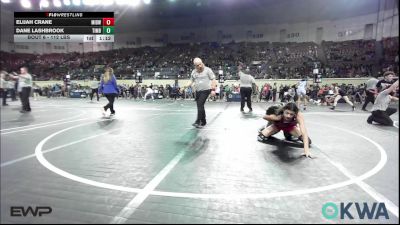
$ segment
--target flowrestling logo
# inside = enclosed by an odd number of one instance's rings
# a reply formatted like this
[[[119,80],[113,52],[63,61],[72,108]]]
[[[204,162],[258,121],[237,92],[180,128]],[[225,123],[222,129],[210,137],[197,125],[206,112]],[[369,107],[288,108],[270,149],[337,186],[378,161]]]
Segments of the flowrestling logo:
[[[389,219],[389,216],[386,207],[384,203],[379,203],[375,202],[371,204],[365,202],[361,203],[355,202],[344,203],[342,202],[338,205],[332,202],[327,202],[329,203],[324,204],[322,208],[322,214],[325,218],[330,220],[337,219],[354,219],[355,216],[358,216],[358,219],[380,219],[382,218]]]

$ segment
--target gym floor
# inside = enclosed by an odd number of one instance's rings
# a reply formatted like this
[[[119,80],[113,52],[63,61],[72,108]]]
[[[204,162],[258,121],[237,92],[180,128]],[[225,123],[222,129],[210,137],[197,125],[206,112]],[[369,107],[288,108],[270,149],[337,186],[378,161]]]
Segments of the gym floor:
[[[304,112],[307,130],[312,141],[311,153],[314,159],[302,157],[303,147],[279,140],[269,143],[257,142],[257,130],[267,122],[262,117],[270,103],[253,103],[253,112],[240,113],[240,102],[206,102],[207,124],[202,130],[192,127],[197,112],[195,102],[191,100],[171,100],[141,101],[118,99],[115,103],[116,116],[111,119],[102,117],[100,108],[107,103],[105,98],[92,103],[86,99],[42,99],[36,101],[31,100],[32,112],[20,114],[20,102],[9,102],[9,106],[1,107],[1,223],[395,223],[399,223],[399,144],[398,113],[393,115],[394,128],[367,124],[366,120],[370,113],[361,111],[359,105],[354,113],[349,105],[340,103],[333,112],[326,106],[311,106]],[[31,207],[46,206],[52,209],[51,213],[41,215],[11,216],[11,210],[13,206]],[[373,219],[361,218],[357,211],[357,206],[368,207],[373,213]],[[347,215],[340,206],[345,205],[350,204]],[[277,138],[284,139],[283,134],[278,132]],[[374,203],[385,203],[378,205],[372,210]],[[386,209],[388,217],[383,216]]]

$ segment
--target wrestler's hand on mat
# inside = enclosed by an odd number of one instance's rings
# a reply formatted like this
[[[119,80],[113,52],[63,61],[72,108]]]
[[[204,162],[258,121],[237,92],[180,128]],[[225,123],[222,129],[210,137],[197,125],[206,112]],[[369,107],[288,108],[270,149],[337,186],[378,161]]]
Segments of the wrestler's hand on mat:
[[[312,158],[311,159],[313,158],[309,152],[307,153],[303,153],[300,155],[308,158]]]

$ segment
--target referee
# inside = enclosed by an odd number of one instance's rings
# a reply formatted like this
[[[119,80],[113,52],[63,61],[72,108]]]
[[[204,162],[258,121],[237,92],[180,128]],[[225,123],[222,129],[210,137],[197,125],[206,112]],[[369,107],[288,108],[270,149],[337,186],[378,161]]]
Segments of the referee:
[[[18,79],[18,90],[20,97],[20,98],[22,105],[22,109],[19,111],[22,113],[31,112],[30,102],[29,101],[29,97],[31,92],[32,84],[32,78],[31,74],[28,73],[28,67],[24,66],[20,68],[20,74],[17,76],[13,75],[9,75],[14,79]]]
[[[394,84],[390,86],[386,86],[387,88],[379,93],[376,99],[371,111],[372,111],[371,116],[368,117],[367,122],[371,125],[373,121],[381,125],[388,126],[393,126],[393,120],[389,117],[393,114],[397,112],[397,108],[391,108],[390,109],[389,104],[392,100],[396,101],[400,100],[396,97],[390,95],[393,93],[394,94],[398,89],[399,81],[397,80]]]
[[[252,112],[251,100],[252,90],[252,84],[255,84],[255,79],[250,75],[243,72],[246,67],[245,66],[243,63],[239,63],[238,69],[239,69],[240,84],[241,104],[240,111],[243,112],[244,112],[245,101],[247,102],[247,106],[249,110],[249,112]]]
[[[191,86],[195,83],[196,87],[196,93],[195,100],[197,104],[197,119],[192,125],[198,128],[202,128],[207,124],[206,119],[206,115],[204,105],[209,95],[214,96],[216,95],[215,91],[217,84],[215,77],[215,75],[211,69],[211,68],[205,66],[200,58],[195,58],[193,61],[195,68],[191,74],[191,79],[189,83],[180,90],[182,91]]]

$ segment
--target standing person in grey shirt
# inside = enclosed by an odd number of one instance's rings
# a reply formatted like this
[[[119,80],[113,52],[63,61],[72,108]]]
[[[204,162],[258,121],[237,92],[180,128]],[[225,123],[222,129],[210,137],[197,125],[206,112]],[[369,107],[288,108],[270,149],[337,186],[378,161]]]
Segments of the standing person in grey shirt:
[[[181,91],[192,86],[194,82],[196,86],[195,100],[197,104],[197,119],[192,125],[198,128],[202,128],[207,124],[206,119],[206,115],[204,105],[209,95],[214,96],[216,95],[215,91],[217,84],[215,77],[215,75],[211,69],[211,68],[205,66],[200,58],[195,58],[193,61],[195,68],[191,74],[191,79],[189,83],[181,89]]]
[[[373,77],[374,78],[369,79],[366,83],[366,87],[365,91],[366,95],[365,101],[362,107],[362,109],[363,111],[369,111],[367,110],[366,110],[366,106],[371,102],[373,105],[375,101],[375,97],[377,93],[377,88],[376,86],[379,81],[379,80]]]
[[[396,91],[398,87],[399,81],[397,80],[394,84],[379,93],[372,108],[372,114],[367,120],[368,124],[372,124],[372,122],[375,122],[382,125],[389,126],[393,126],[393,120],[389,117],[396,112],[397,112],[397,109],[391,108],[389,108],[389,104],[391,100],[395,100],[398,101],[398,98],[390,95],[391,93]]]
[[[20,97],[20,98],[22,105],[22,110],[20,110],[21,113],[30,112],[31,110],[29,99],[30,93],[31,95],[32,81],[32,77],[28,72],[28,68],[24,66],[20,68],[20,73],[18,76],[10,75],[13,79],[18,79],[18,90]]]
[[[252,84],[255,84],[255,79],[250,75],[243,72],[246,68],[246,67],[243,63],[239,63],[238,70],[239,68],[240,88],[241,100],[241,104],[240,111],[243,112],[244,112],[245,101],[247,102],[247,106],[249,110],[249,112],[252,112],[251,100],[252,92]]]

